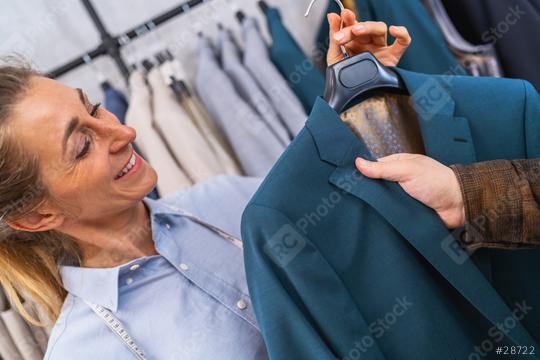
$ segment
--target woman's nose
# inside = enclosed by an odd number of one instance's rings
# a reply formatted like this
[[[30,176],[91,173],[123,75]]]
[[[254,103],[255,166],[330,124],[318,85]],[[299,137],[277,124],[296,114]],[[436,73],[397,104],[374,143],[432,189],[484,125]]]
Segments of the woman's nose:
[[[128,126],[117,123],[112,125],[111,124],[110,137],[111,142],[110,147],[110,153],[114,153],[121,152],[126,146],[134,141],[136,137],[136,130]]]

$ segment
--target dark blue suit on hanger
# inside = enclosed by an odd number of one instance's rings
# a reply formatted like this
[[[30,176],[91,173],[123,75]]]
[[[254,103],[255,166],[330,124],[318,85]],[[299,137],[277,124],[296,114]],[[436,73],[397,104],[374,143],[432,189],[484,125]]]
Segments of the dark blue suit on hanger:
[[[497,346],[537,346],[540,341],[540,290],[537,285],[540,272],[540,250],[503,251],[479,250],[471,257],[461,249],[455,239],[456,233],[447,229],[433,210],[410,197],[397,183],[366,178],[354,168],[354,159],[359,155],[373,159],[362,144],[323,99],[319,97],[305,127],[281,157],[245,210],[242,224],[247,278],[257,317],[270,357],[276,359],[482,359],[500,358],[494,352]],[[397,69],[406,84],[416,111],[427,155],[445,164],[469,163],[498,159],[540,158],[540,98],[528,82],[516,80],[454,76],[430,76]]]

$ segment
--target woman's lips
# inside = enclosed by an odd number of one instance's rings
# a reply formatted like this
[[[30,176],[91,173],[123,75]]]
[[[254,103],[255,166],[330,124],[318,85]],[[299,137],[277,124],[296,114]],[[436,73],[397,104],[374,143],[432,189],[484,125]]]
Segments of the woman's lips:
[[[135,174],[138,172],[142,165],[142,160],[138,154],[134,152],[133,153],[134,157],[135,155],[135,160],[134,164],[130,170],[122,176],[118,178],[116,177],[115,176],[115,181],[121,181],[126,180],[130,178]]]

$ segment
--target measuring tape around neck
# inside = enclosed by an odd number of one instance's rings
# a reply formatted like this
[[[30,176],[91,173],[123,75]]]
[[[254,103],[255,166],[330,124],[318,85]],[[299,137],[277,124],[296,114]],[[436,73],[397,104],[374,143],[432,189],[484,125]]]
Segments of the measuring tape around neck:
[[[134,356],[137,360],[146,360],[145,356],[141,349],[130,335],[121,322],[107,309],[99,305],[84,300],[97,316],[99,316],[111,331],[118,336]],[[241,249],[243,248],[242,240],[206,222],[184,210],[167,204],[163,204],[167,207],[177,212],[184,217],[197,223],[202,226],[207,228]]]

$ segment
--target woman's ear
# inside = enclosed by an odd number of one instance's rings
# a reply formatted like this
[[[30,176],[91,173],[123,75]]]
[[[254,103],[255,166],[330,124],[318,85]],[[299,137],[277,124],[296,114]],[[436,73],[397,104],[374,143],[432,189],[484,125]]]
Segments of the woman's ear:
[[[37,210],[39,211],[34,211],[16,219],[10,220],[6,220],[8,225],[15,230],[31,232],[40,232],[57,229],[58,227],[62,225],[65,219],[64,216],[59,213],[53,211],[49,211]]]

